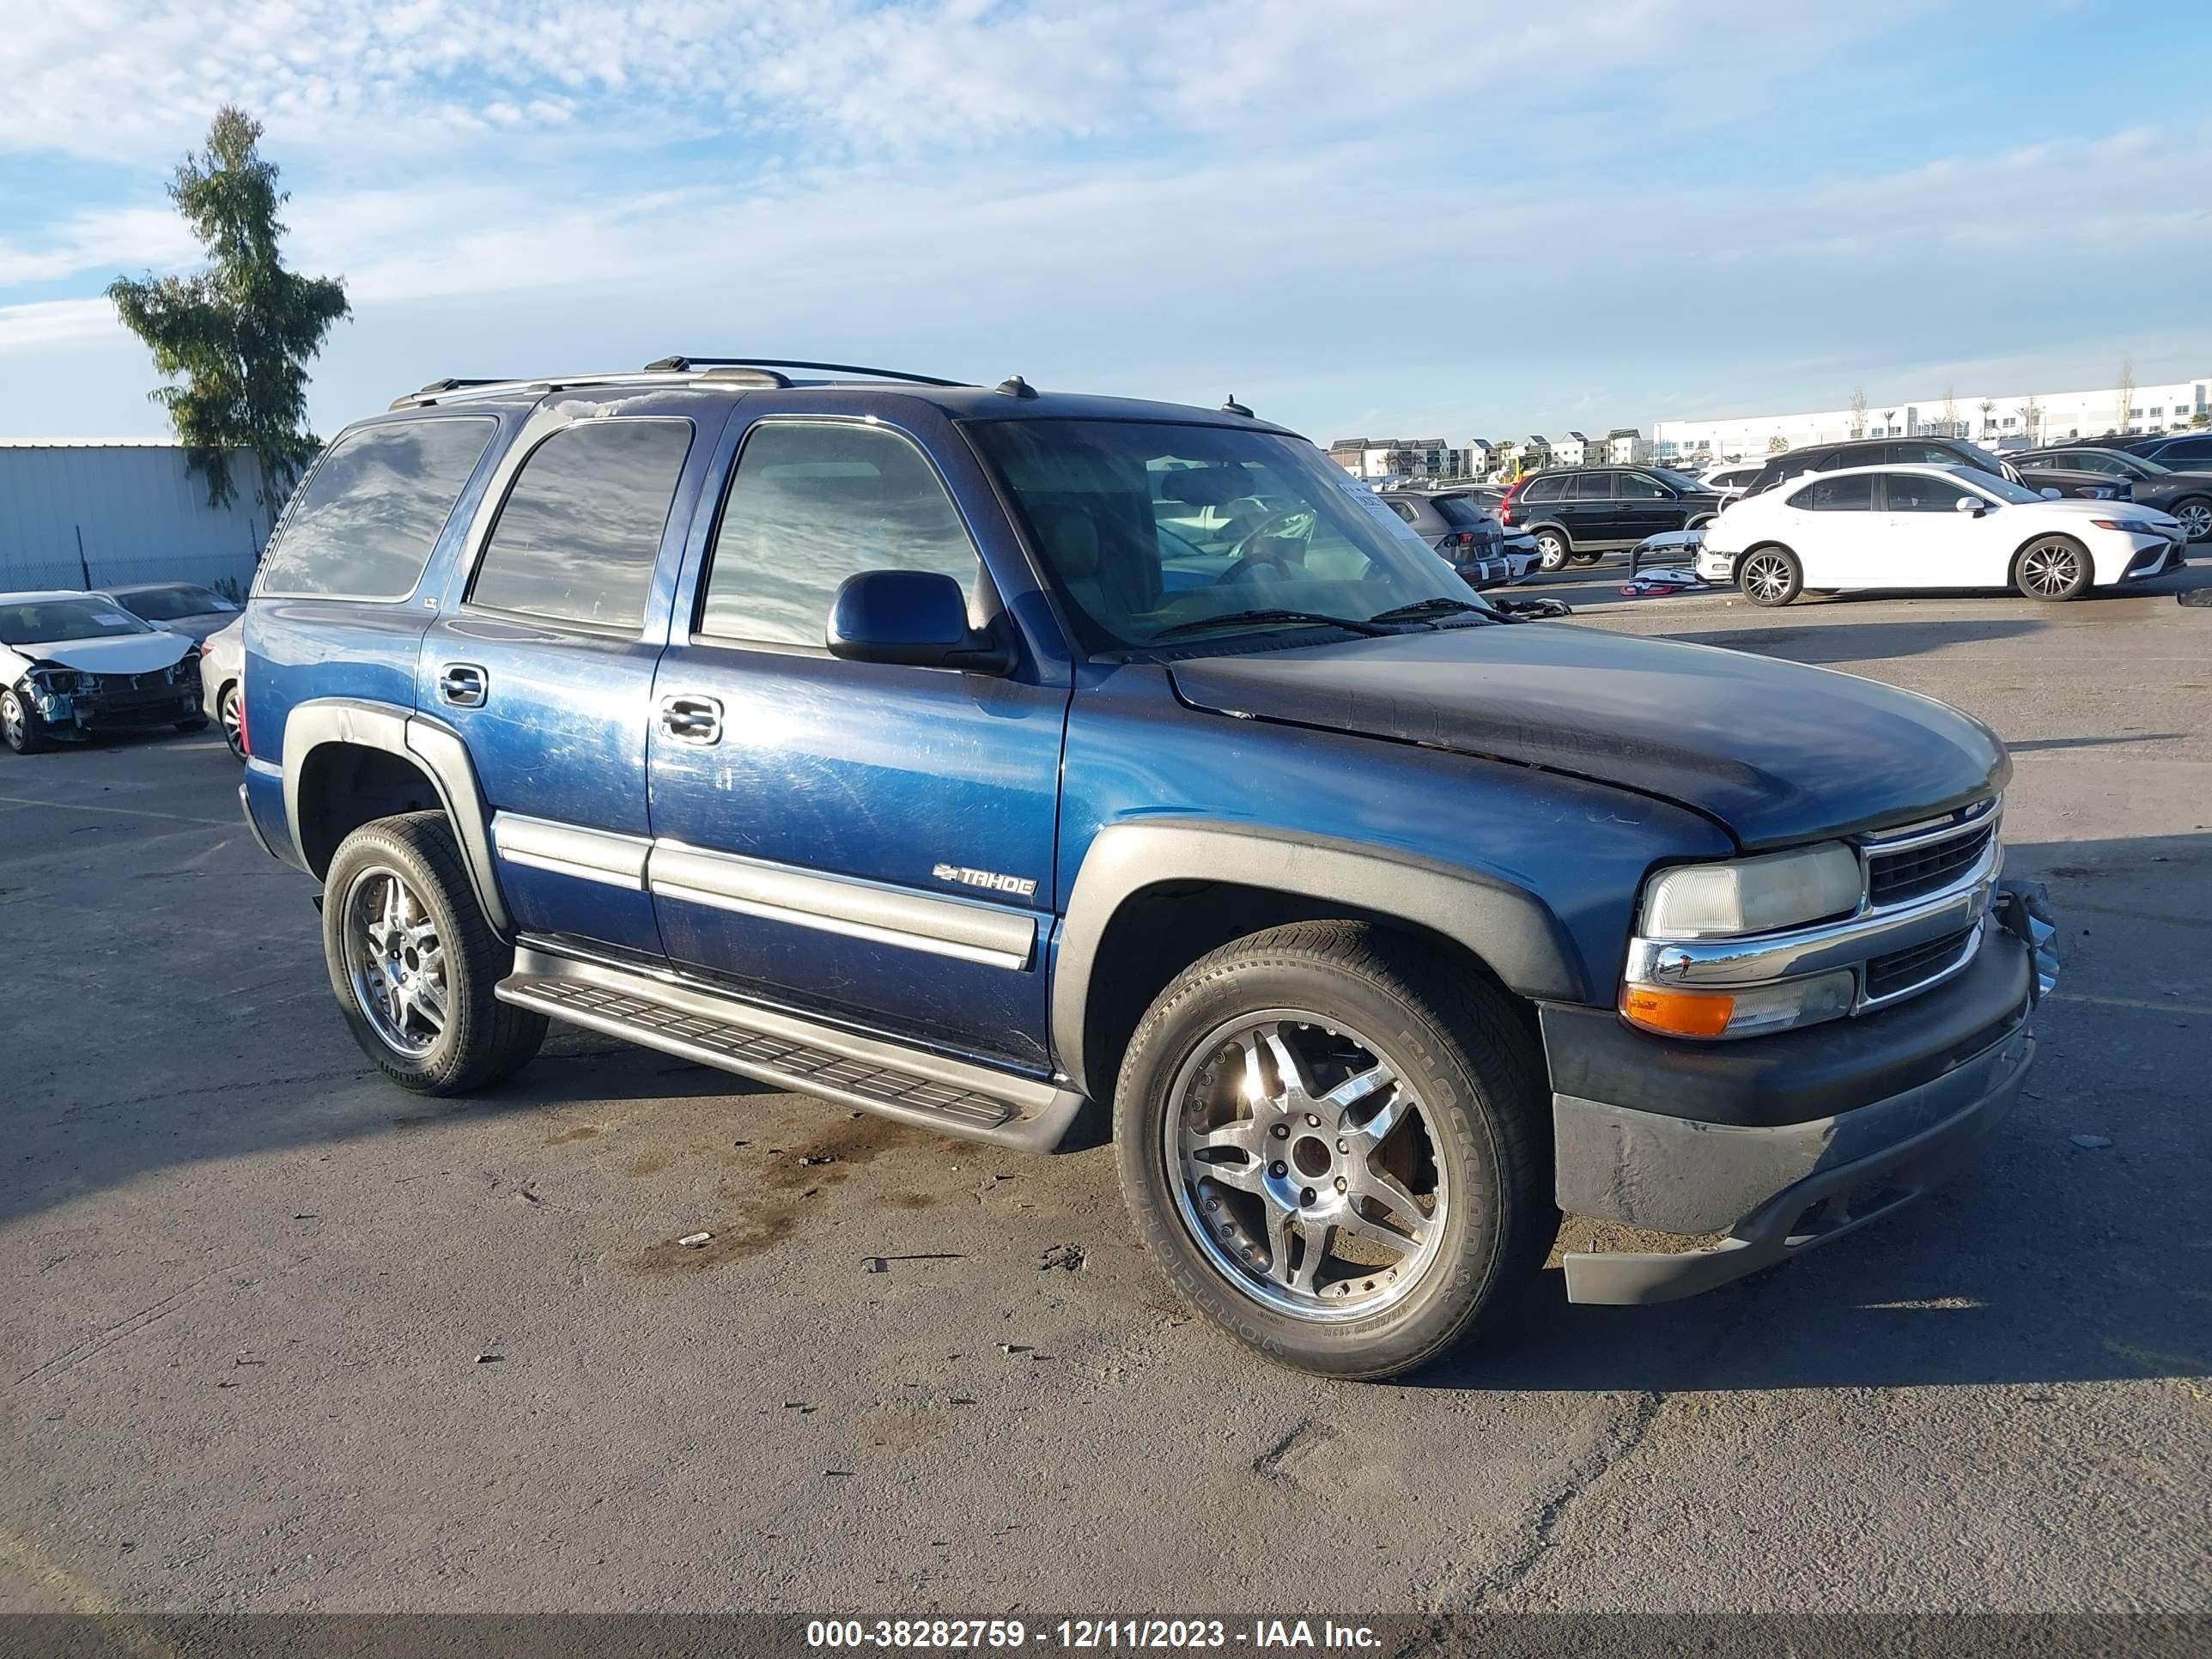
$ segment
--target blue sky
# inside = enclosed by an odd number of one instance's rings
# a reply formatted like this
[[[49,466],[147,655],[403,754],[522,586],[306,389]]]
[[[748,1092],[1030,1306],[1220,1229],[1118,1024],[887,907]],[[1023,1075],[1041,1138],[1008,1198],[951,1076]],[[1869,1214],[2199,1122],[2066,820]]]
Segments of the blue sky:
[[[1955,386],[1960,397],[2112,384],[2124,355],[2142,384],[2212,373],[2211,5],[2101,4],[1464,0],[1422,8],[1346,0],[76,0],[16,13],[0,46],[0,434],[159,434],[150,364],[100,295],[116,273],[188,268],[196,256],[161,188],[226,98],[257,114],[289,189],[292,262],[347,279],[355,310],[318,362],[311,413],[324,434],[431,377],[633,366],[672,351],[820,357],[1212,404],[1228,393],[1320,439],[1358,432],[1469,437],[1842,405],[1860,384],[1876,404]]]

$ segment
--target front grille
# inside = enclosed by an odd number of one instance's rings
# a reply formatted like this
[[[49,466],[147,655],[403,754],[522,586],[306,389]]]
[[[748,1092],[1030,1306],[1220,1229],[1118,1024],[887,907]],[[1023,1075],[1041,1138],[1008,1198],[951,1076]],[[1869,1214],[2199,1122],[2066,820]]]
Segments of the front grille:
[[[1871,1003],[1895,995],[1935,978],[1959,964],[1972,948],[1978,930],[1978,923],[1942,939],[1870,959],[1864,967],[1864,1000]]]
[[[1942,890],[1973,866],[1984,854],[1996,831],[1995,823],[1985,821],[1953,838],[1892,853],[1870,848],[1867,858],[1869,903],[1877,908],[1904,902]]]

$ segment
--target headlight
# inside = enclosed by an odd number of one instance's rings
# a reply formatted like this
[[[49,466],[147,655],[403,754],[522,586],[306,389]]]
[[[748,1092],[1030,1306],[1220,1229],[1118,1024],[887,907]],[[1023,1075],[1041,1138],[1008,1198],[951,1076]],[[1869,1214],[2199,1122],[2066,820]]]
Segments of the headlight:
[[[81,677],[76,672],[53,668],[34,668],[28,676],[36,687],[50,695],[63,696],[70,695],[80,689]]]
[[[1682,939],[1755,933],[1808,923],[1856,909],[1863,896],[1863,877],[1856,852],[1839,842],[1786,852],[1719,863],[1686,866],[1668,870],[1652,881],[1645,896],[1640,932],[1645,938]]]
[[[1633,983],[1623,985],[1618,1010],[1630,1024],[1662,1035],[1697,1038],[1745,1037],[1842,1018],[1854,1007],[1856,975],[1847,969],[1763,985],[1730,989],[1685,989]]]

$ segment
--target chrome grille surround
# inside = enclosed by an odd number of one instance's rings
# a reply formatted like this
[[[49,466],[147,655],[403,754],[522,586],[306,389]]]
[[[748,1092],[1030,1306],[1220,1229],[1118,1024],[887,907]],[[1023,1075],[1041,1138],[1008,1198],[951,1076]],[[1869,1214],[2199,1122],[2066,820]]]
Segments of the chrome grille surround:
[[[1691,939],[1636,938],[1629,941],[1626,981],[1692,989],[1741,989],[1848,968],[1857,979],[1853,1017],[1884,1008],[1929,991],[1964,970],[1978,955],[1995,883],[2002,866],[2002,797],[1991,796],[1950,813],[1864,836],[1855,840],[1864,878],[1858,907],[1848,915],[1760,934]]]

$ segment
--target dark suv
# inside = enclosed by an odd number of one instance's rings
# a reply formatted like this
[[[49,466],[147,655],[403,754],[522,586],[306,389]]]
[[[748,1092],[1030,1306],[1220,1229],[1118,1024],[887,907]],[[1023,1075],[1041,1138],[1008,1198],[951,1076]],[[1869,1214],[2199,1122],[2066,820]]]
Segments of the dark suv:
[[[1808,472],[1899,464],[1963,465],[1998,475],[2017,483],[2022,481],[2015,467],[1965,440],[1932,437],[1911,437],[1898,439],[1862,439],[1804,447],[1771,458],[1741,492],[1745,497],[1754,496]]]
[[[2196,464],[2197,470],[2188,470],[2188,462],[2158,460],[2142,453],[2095,446],[2069,445],[2024,453],[2015,458],[2033,486],[2062,470],[2066,476],[2097,480],[2112,488],[2118,497],[2171,514],[2181,521],[2191,542],[2212,540],[2212,459]]]
[[[1480,590],[1504,586],[1524,578],[1536,564],[1536,550],[1525,534],[1512,537],[1510,545],[1499,521],[1477,495],[1463,490],[1434,491],[1387,489],[1377,492],[1387,506],[1451,563],[1468,585]]]
[[[1632,549],[1653,534],[1698,528],[1716,516],[1726,502],[1721,495],[1687,475],[1653,467],[1595,467],[1547,471],[1532,476],[1514,487],[1501,506],[1500,517],[1508,531],[1523,531],[1534,536],[1543,570],[1556,570],[1569,563],[1594,563],[1606,552]]]
[[[1925,1190],[2005,1115],[2031,1063],[2031,1013],[2056,962],[2037,891],[1999,880],[2005,750],[1983,724],[1923,697],[1822,669],[1493,613],[1382,503],[1302,438],[1246,414],[799,364],[672,360],[641,374],[432,386],[338,434],[293,497],[264,559],[246,622],[244,808],[264,846],[317,879],[330,986],[361,1048],[400,1087],[440,1096],[483,1088],[530,1061],[553,1018],[852,1108],[1012,1149],[1050,1150],[1109,1132],[1134,1223],[1176,1287],[1222,1328],[1288,1364],[1367,1378],[1415,1367],[1498,1317],[1543,1265],[1565,1211],[1681,1237],[1565,1255],[1568,1295],[1611,1304],[1686,1296],[1840,1237]]]

